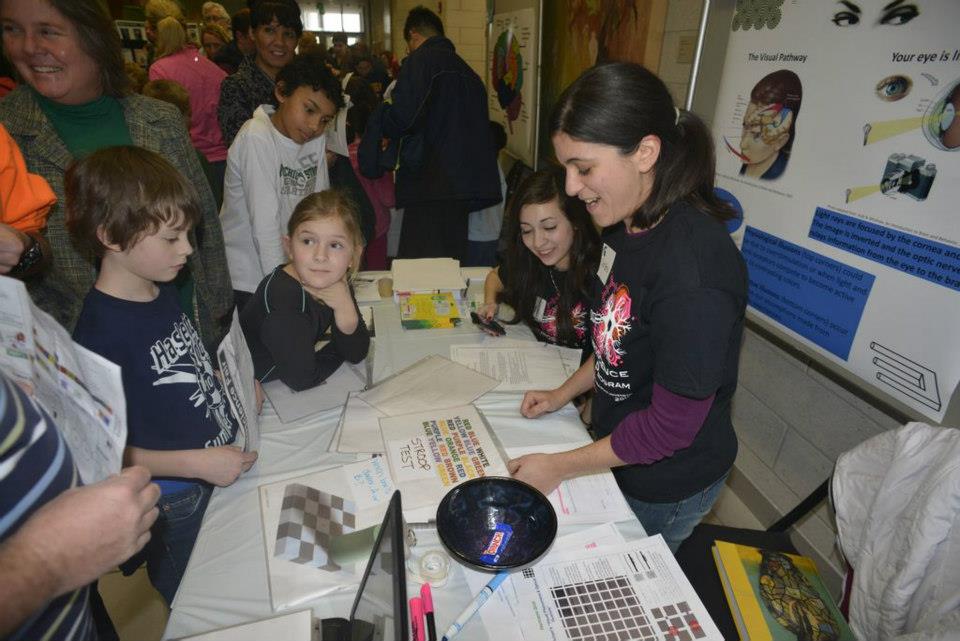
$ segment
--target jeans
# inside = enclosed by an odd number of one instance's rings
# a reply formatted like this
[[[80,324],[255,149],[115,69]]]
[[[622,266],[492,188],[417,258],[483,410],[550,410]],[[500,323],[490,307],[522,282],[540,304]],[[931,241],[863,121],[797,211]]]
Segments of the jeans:
[[[624,494],[628,503],[649,536],[660,533],[672,552],[676,552],[680,545],[692,532],[695,527],[712,508],[724,486],[729,470],[719,479],[704,489],[677,502],[659,503],[644,502]]]
[[[159,516],[151,531],[152,535],[143,552],[147,567],[148,575],[152,584],[170,607],[176,593],[189,559],[202,522],[204,513],[212,492],[212,486],[205,484],[197,484],[194,488],[168,495],[162,495],[157,504],[159,508]]]

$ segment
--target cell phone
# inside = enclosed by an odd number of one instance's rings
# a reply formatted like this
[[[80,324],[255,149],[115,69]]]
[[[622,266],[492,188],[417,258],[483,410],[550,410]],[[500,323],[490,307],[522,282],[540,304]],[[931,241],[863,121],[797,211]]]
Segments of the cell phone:
[[[475,312],[470,312],[472,322],[480,327],[488,330],[499,336],[504,336],[506,332],[502,325],[493,320],[486,320],[482,318]]]

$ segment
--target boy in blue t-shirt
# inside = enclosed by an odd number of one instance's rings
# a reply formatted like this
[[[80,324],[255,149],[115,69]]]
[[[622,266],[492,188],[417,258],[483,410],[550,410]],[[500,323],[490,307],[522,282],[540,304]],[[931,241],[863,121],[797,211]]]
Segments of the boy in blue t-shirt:
[[[253,465],[257,455],[231,446],[237,428],[209,356],[191,320],[182,312],[173,281],[193,250],[186,234],[201,218],[194,189],[177,170],[157,154],[142,148],[129,146],[101,149],[69,167],[65,177],[67,226],[75,243],[101,258],[99,277],[86,297],[74,333],[75,341],[121,366],[128,418],[128,436],[124,464],[146,466],[161,487],[160,514],[139,562],[146,561],[150,581],[170,605],[176,593],[200,526],[213,486],[228,486]]]

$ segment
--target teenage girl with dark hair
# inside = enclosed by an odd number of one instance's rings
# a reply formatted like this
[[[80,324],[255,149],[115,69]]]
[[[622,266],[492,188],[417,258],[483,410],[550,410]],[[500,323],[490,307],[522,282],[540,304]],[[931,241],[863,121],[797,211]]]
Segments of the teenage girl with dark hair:
[[[699,117],[675,107],[664,82],[638,64],[614,63],[590,68],[562,94],[549,122],[556,155],[566,169],[566,192],[585,202],[592,219],[606,230],[591,310],[593,355],[559,389],[527,392],[522,402],[521,413],[530,418],[558,409],[579,394],[593,388],[592,425],[600,439],[590,445],[558,454],[532,454],[509,461],[512,474],[547,493],[564,479],[610,467],[648,535],[660,533],[674,551],[714,503],[733,464],[738,447],[729,412],[735,388],[747,293],[747,267],[722,223],[733,214],[713,193],[714,157],[711,136]]]
[[[591,276],[596,272],[600,244],[597,232],[581,201],[564,193],[564,171],[556,167],[532,174],[523,181],[509,204],[505,223],[508,242],[504,261],[487,275],[484,291],[485,304],[479,312],[484,318],[493,319],[499,302],[507,303],[517,312],[509,323],[525,322],[540,341],[583,349],[589,345],[588,318]]]

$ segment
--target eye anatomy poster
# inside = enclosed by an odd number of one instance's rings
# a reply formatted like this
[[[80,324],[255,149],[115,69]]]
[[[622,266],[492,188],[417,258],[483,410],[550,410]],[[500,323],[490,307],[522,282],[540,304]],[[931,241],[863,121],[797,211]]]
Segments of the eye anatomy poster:
[[[488,96],[491,120],[501,124],[507,133],[507,150],[533,168],[536,160],[537,94],[539,55],[539,32],[535,9],[529,8],[494,14],[488,45],[488,85],[491,89]]]
[[[761,319],[771,321],[893,399],[936,421],[941,421],[960,378],[960,175],[960,4],[954,0],[845,0],[838,2],[756,0],[736,4],[714,120],[718,189],[742,214],[742,223],[734,232],[750,271],[750,307]]]

